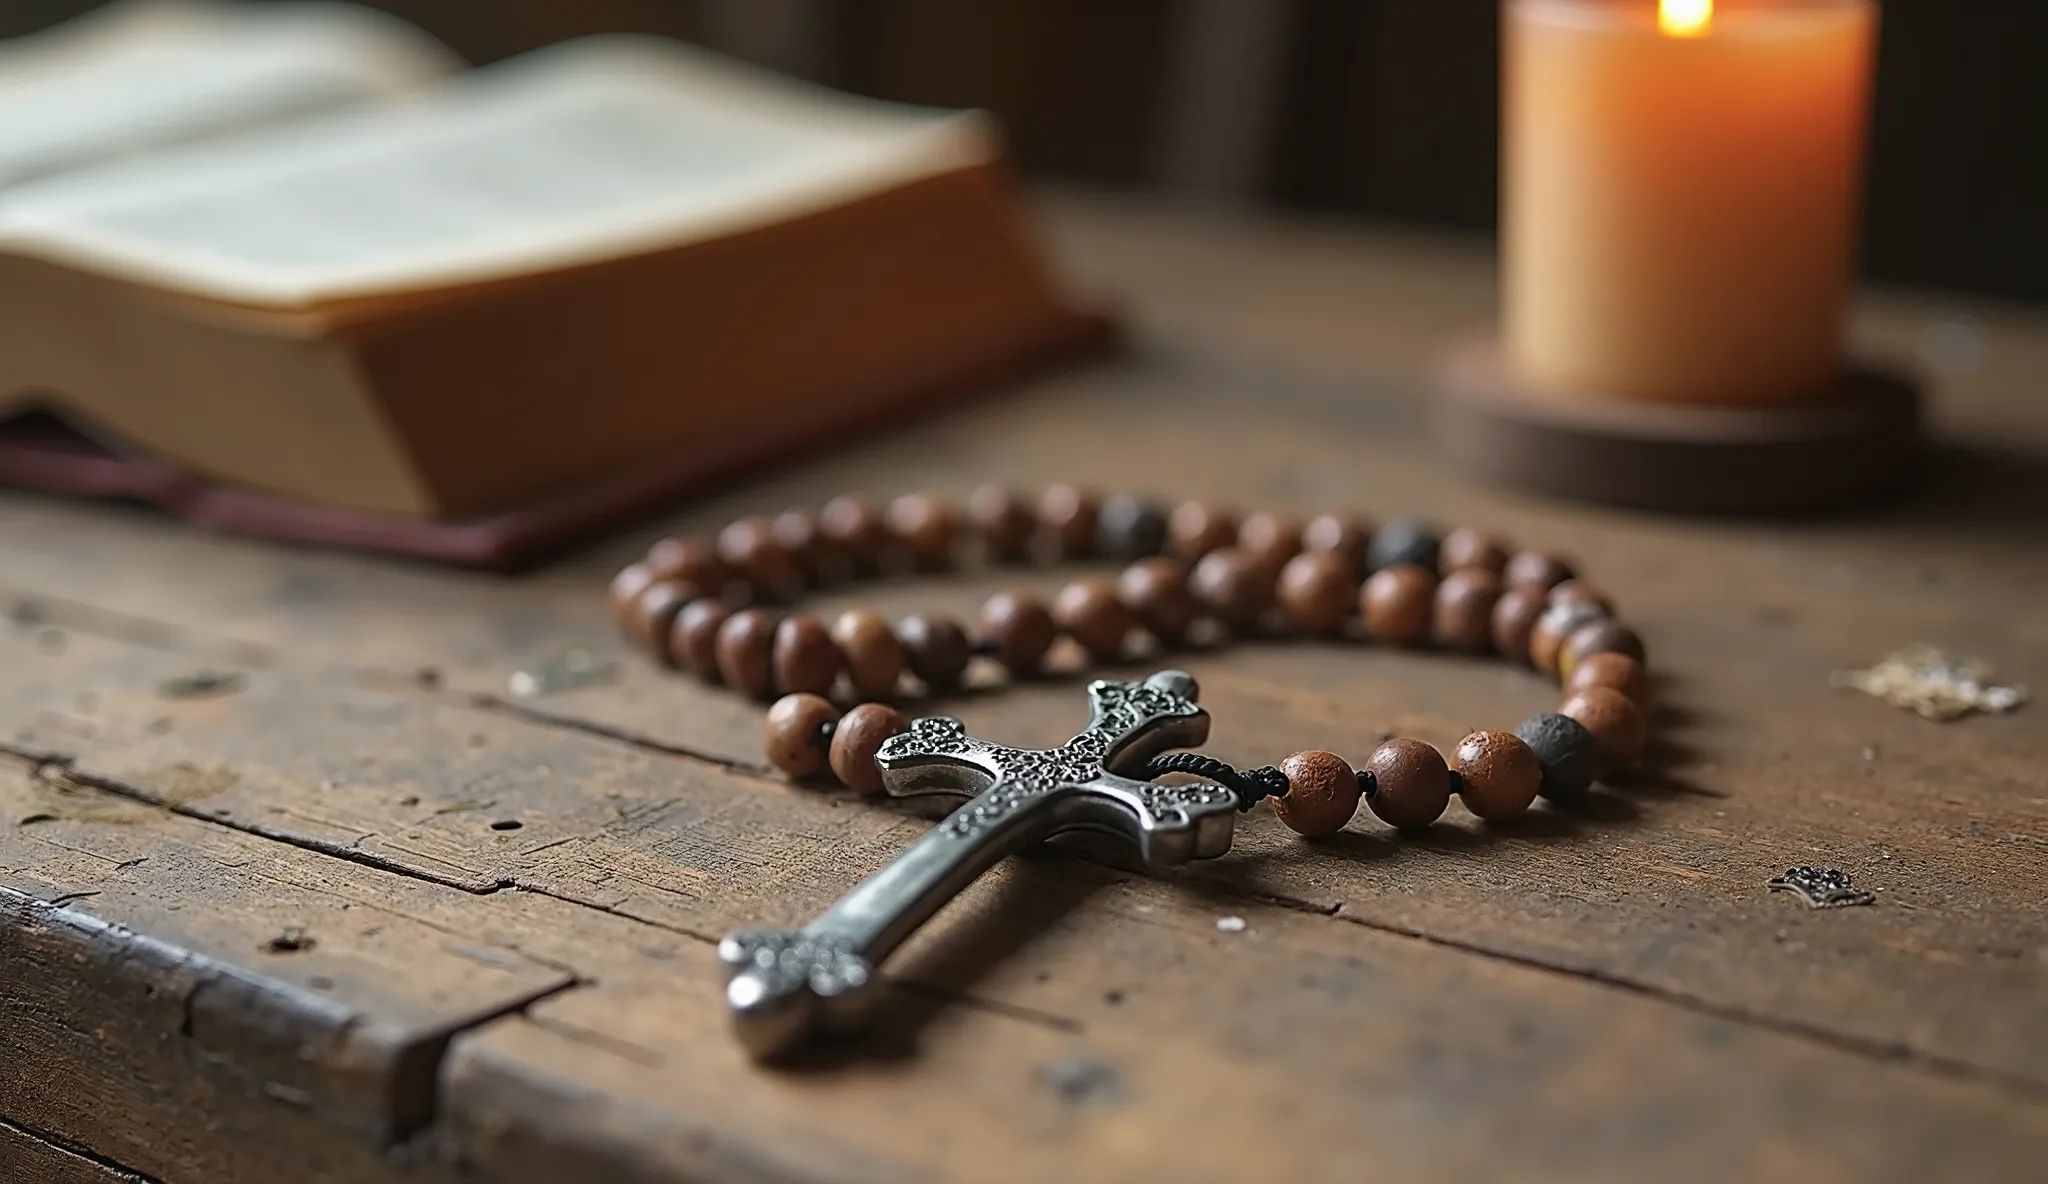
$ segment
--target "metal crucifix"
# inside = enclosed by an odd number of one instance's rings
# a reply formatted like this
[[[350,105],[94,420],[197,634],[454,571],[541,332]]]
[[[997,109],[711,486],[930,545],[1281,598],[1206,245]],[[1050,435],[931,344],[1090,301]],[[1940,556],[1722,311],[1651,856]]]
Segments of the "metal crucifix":
[[[948,901],[1001,858],[1049,836],[1072,829],[1105,832],[1131,840],[1147,867],[1158,868],[1223,854],[1231,844],[1238,799],[1228,788],[1208,782],[1163,785],[1126,776],[1163,751],[1204,742],[1210,719],[1197,704],[1195,680],[1181,671],[1164,671],[1139,682],[1096,681],[1088,687],[1093,711],[1088,728],[1055,750],[1021,750],[970,738],[956,718],[924,718],[884,744],[877,757],[888,793],[901,797],[941,794],[971,799],[802,930],[751,930],[726,937],[718,949],[728,974],[726,994],[738,1037],[754,1056],[767,1059],[791,1050],[816,1031],[844,1032],[858,1026],[877,988],[875,966]]]

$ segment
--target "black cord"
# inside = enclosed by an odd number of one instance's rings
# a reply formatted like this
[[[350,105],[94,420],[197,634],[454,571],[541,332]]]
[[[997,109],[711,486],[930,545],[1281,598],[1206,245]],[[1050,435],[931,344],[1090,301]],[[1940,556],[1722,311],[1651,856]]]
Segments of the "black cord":
[[[1171,752],[1152,757],[1142,770],[1145,779],[1152,780],[1168,773],[1182,773],[1213,781],[1231,790],[1236,797],[1240,811],[1248,811],[1263,798],[1284,796],[1290,790],[1287,778],[1279,769],[1269,766],[1251,770],[1240,770],[1215,758],[1198,753]]]

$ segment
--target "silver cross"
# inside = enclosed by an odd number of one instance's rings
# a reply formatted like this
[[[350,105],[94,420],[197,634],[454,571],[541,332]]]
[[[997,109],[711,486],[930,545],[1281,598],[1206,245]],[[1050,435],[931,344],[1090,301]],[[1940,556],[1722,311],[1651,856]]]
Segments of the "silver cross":
[[[1004,856],[1061,831],[1102,831],[1132,840],[1148,868],[1222,855],[1231,844],[1237,801],[1230,790],[1207,781],[1168,786],[1124,776],[1164,750],[1201,744],[1208,734],[1209,716],[1196,704],[1197,684],[1185,672],[1164,671],[1137,683],[1097,681],[1088,686],[1093,712],[1088,728],[1059,748],[1039,751],[1004,747],[970,737],[956,718],[922,718],[883,745],[877,758],[887,790],[898,797],[940,794],[971,797],[945,820],[802,930],[743,931],[723,939],[718,951],[728,973],[727,998],[739,1039],[755,1057],[771,1057],[797,1047],[815,1030],[847,1031],[857,1027],[876,991],[875,966],[962,889]]]

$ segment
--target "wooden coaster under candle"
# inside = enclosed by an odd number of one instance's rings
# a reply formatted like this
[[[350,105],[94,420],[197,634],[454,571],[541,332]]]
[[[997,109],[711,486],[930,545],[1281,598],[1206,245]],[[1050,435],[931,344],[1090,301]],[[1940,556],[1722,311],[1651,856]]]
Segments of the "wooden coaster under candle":
[[[1858,499],[1896,479],[1912,456],[1919,415],[1912,385],[1843,363],[1842,352],[1877,14],[1870,0],[1676,0],[1510,0],[1503,10],[1502,325],[1499,345],[1466,346],[1447,364],[1439,410],[1445,445],[1466,464],[1548,490],[1663,510],[1794,510]]]

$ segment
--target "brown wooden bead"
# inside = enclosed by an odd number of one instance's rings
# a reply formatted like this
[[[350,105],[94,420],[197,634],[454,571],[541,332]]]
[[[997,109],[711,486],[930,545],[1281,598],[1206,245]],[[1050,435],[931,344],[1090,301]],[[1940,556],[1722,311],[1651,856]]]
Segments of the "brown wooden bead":
[[[659,540],[651,546],[642,562],[662,578],[679,579],[714,595],[721,591],[730,574],[724,562],[720,560],[715,541],[700,537],[670,537]]]
[[[1016,561],[1027,557],[1037,522],[1030,508],[1007,489],[998,485],[982,485],[972,491],[967,502],[967,515],[970,525],[994,557],[1007,561]]]
[[[1188,581],[1189,589],[1199,603],[1225,625],[1238,632],[1248,632],[1256,628],[1263,614],[1272,604],[1274,590],[1272,573],[1235,548],[1227,547],[1209,552],[1196,562]]]
[[[1604,687],[1589,687],[1572,694],[1559,709],[1559,713],[1576,720],[1595,736],[1600,746],[1603,779],[1626,772],[1640,761],[1648,740],[1647,716],[1635,702],[1619,691]]]
[[[914,563],[923,570],[942,570],[952,562],[955,533],[955,521],[952,509],[941,499],[927,494],[906,494],[890,502],[885,515],[885,523],[891,537],[908,551]]]
[[[1200,606],[1188,588],[1185,567],[1179,560],[1162,557],[1154,557],[1133,562],[1121,572],[1116,583],[1119,597],[1149,632],[1163,644],[1171,645],[1179,642],[1199,614]]]
[[[1084,558],[1095,554],[1099,545],[1099,522],[1100,498],[1092,492],[1072,484],[1058,483],[1044,490],[1039,501],[1037,517],[1041,528],[1049,536],[1058,555],[1064,558]]]
[[[1558,674],[1557,660],[1565,640],[1574,632],[1586,625],[1605,618],[1598,606],[1586,603],[1552,604],[1544,610],[1531,631],[1529,643],[1530,662],[1539,670],[1554,677]]]
[[[720,681],[716,652],[716,639],[719,630],[730,614],[724,603],[709,597],[703,597],[692,601],[683,607],[675,618],[670,630],[669,650],[677,665],[710,682]]]
[[[628,613],[626,632],[635,645],[653,656],[664,665],[673,665],[674,660],[669,645],[669,633],[674,620],[683,607],[700,596],[699,590],[680,581],[672,580],[656,580],[647,586],[634,601]]]
[[[714,646],[719,674],[724,683],[749,696],[764,697],[770,689],[772,672],[771,657],[776,618],[762,609],[746,609],[730,615],[718,630]]]
[[[1599,608],[1605,614],[1611,615],[1614,611],[1613,602],[1606,594],[1584,580],[1575,577],[1566,580],[1551,588],[1548,594],[1548,604],[1586,603]]]
[[[1293,753],[1280,766],[1290,786],[1286,795],[1272,799],[1274,812],[1281,822],[1298,833],[1310,837],[1327,836],[1341,830],[1355,814],[1360,798],[1360,788],[1354,772],[1344,759],[1326,751],[1309,750]]]
[[[840,563],[835,550],[820,532],[816,518],[804,511],[790,508],[771,520],[771,532],[776,541],[795,558],[806,579],[813,585],[824,583],[834,574],[834,568]]]
[[[1568,683],[1579,662],[1589,656],[1601,653],[1619,653],[1643,662],[1646,656],[1641,638],[1634,630],[1611,619],[1604,619],[1585,624],[1571,633],[1560,648],[1557,660],[1557,673],[1561,682]]]
[[[1532,587],[1545,591],[1573,577],[1573,567],[1561,558],[1547,553],[1523,551],[1511,556],[1504,570],[1504,582],[1510,587]]]
[[[614,621],[631,636],[629,626],[636,602],[643,592],[660,578],[645,562],[636,562],[623,568],[613,577],[608,590],[609,601]]]
[[[880,771],[875,760],[879,748],[890,738],[907,730],[908,722],[902,714],[885,704],[863,703],[849,710],[839,721],[833,733],[829,750],[829,762],[834,773],[843,784],[859,793],[870,796],[880,794],[884,788]]]
[[[846,670],[857,693],[864,698],[883,698],[895,694],[899,678],[905,667],[905,655],[895,632],[884,617],[869,610],[850,610],[838,616],[831,627],[831,637],[843,655]]]
[[[1347,515],[1323,514],[1311,518],[1302,528],[1302,546],[1304,551],[1333,553],[1345,561],[1356,578],[1363,580],[1366,570],[1367,553],[1375,523]]]
[[[1072,581],[1059,589],[1052,606],[1052,614],[1059,628],[1078,643],[1097,662],[1111,662],[1120,657],[1134,622],[1135,613],[1119,599],[1115,583],[1105,578]]]
[[[1454,754],[1461,781],[1461,795],[1469,811],[1486,821],[1502,821],[1523,814],[1533,803],[1542,785],[1542,767],[1534,751],[1511,731],[1483,730],[1470,733],[1459,742]]]
[[[1441,644],[1454,649],[1474,653],[1485,653],[1493,647],[1492,612],[1502,590],[1499,578],[1483,567],[1462,567],[1452,571],[1441,580],[1435,592],[1432,619],[1432,635]]]
[[[1191,501],[1176,506],[1169,518],[1169,545],[1174,554],[1189,560],[1196,560],[1212,551],[1232,545],[1237,535],[1237,518],[1229,509],[1207,503]]]
[[[1497,577],[1502,577],[1510,557],[1506,544],[1496,534],[1472,528],[1457,528],[1444,537],[1439,554],[1439,571],[1445,575],[1464,569],[1482,569]]]
[[[998,659],[1014,678],[1030,677],[1040,672],[1045,656],[1057,635],[1057,626],[1049,611],[1038,599],[1027,594],[1005,591],[992,596],[981,606],[980,621],[981,634],[994,642]]]
[[[1276,575],[1285,564],[1303,549],[1302,524],[1296,516],[1261,510],[1246,517],[1238,530],[1237,547],[1253,561]]]
[[[1537,621],[1547,606],[1545,591],[1531,586],[1516,586],[1510,585],[1494,604],[1491,614],[1491,632],[1495,651],[1510,661],[1528,664],[1530,635]]]
[[[826,629],[817,619],[805,614],[795,614],[783,619],[777,626],[772,651],[775,690],[786,693],[806,692],[823,696],[830,693],[844,664],[840,649]]]
[[[1587,654],[1575,660],[1563,683],[1568,695],[1593,687],[1606,687],[1626,695],[1648,714],[1652,704],[1652,688],[1645,664],[1622,652],[1602,651]]]
[[[717,537],[718,556],[731,573],[746,581],[758,599],[774,602],[786,602],[795,598],[802,590],[802,570],[798,558],[775,538],[771,521],[765,518],[755,517],[735,521],[722,528]]]
[[[1360,593],[1361,614],[1368,630],[1375,637],[1399,643],[1415,643],[1426,638],[1432,625],[1434,595],[1437,581],[1432,573],[1416,565],[1403,563],[1384,568],[1374,573],[1364,584]]]
[[[1387,823],[1401,829],[1418,829],[1434,823],[1447,808],[1451,791],[1450,772],[1441,754],[1433,746],[1418,740],[1397,737],[1382,744],[1371,754],[1365,767],[1373,775],[1376,791],[1367,801],[1373,812]]]
[[[871,573],[878,569],[888,538],[882,514],[869,499],[851,495],[842,495],[829,500],[819,511],[816,522],[819,537],[837,553],[848,560],[856,572]]]
[[[1291,558],[1281,570],[1276,587],[1277,598],[1295,626],[1307,632],[1328,634],[1338,632],[1357,605],[1359,582],[1355,569],[1339,554],[1333,551],[1305,551]]]
[[[839,712],[828,701],[816,694],[794,693],[779,698],[766,713],[763,732],[765,752],[770,762],[787,776],[798,779],[816,778],[827,769],[828,762],[828,742],[823,733],[824,726],[839,720]]]
[[[910,670],[935,694],[949,693],[958,688],[972,654],[972,643],[962,625],[952,617],[940,615],[920,615],[907,618],[897,624],[896,633]]]

